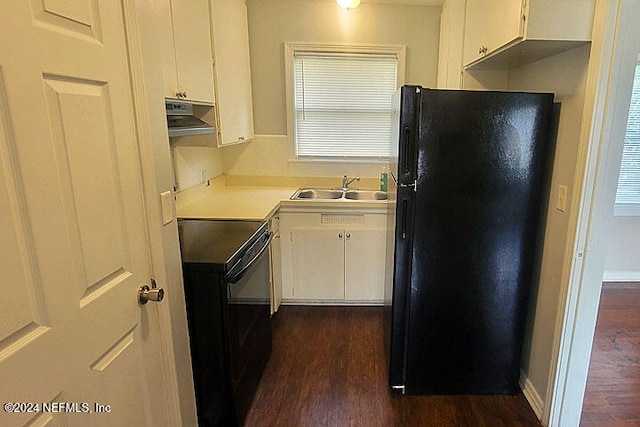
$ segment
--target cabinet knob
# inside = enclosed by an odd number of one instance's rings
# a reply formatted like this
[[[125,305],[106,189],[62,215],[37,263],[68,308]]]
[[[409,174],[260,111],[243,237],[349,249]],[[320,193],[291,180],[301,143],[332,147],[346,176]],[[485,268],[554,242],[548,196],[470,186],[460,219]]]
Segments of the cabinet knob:
[[[341,239],[343,237],[342,233],[338,233],[338,237]]]
[[[350,233],[347,233],[346,236],[347,240],[348,239],[351,237]]]
[[[182,95],[185,99],[186,98],[188,97],[186,92],[184,91],[183,90]]]
[[[182,98],[182,93],[180,92],[176,92],[176,97],[178,98]]]

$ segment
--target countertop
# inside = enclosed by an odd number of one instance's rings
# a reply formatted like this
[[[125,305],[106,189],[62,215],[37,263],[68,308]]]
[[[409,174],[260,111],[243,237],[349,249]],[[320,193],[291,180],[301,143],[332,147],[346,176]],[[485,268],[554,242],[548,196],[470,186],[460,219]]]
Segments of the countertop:
[[[224,179],[216,179],[209,185],[199,185],[178,193],[176,205],[177,219],[204,219],[266,221],[281,207],[288,207],[315,209],[319,208],[386,209],[387,201],[321,200],[290,200],[291,196],[297,191],[299,187],[285,186],[235,185],[226,185]],[[312,185],[308,187],[322,188]]]
[[[178,196],[177,209],[177,217],[183,219],[253,220],[262,221],[268,220],[279,207],[281,201],[289,199],[298,188],[291,188],[252,186],[211,186],[202,188],[197,188]]]

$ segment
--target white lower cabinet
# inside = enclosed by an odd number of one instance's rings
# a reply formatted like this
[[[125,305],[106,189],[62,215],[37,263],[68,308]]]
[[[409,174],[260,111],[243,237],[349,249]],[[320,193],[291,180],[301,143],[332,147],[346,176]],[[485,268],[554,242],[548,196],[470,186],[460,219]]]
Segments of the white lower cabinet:
[[[368,210],[364,213],[352,209],[343,211],[337,208],[312,212],[306,209],[301,212],[292,207],[280,212],[282,279],[283,302],[363,304],[380,304],[383,300],[384,277],[385,273],[386,223],[386,211],[382,209]]]

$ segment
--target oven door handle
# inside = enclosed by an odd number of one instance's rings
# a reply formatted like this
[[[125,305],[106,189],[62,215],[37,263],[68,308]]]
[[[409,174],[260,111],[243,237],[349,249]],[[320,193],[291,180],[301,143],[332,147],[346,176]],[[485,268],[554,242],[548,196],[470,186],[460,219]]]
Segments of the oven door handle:
[[[238,282],[248,271],[253,265],[262,255],[268,248],[273,236],[273,232],[267,230],[268,238],[261,249],[257,252],[255,256],[240,269],[236,273],[236,266],[243,263],[241,261],[233,267],[225,276],[227,282],[232,284]]]

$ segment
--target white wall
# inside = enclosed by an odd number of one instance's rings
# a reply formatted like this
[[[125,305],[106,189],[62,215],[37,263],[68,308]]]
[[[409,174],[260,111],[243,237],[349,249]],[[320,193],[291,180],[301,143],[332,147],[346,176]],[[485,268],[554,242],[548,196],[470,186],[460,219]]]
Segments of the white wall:
[[[176,186],[180,191],[194,186],[203,183],[202,177],[204,173],[208,179],[214,178],[220,175],[224,172],[222,150],[210,147],[199,147],[177,146],[172,143],[171,150]],[[189,136],[181,138],[198,138],[198,136]],[[171,138],[173,140],[179,138]]]
[[[558,185],[562,184],[568,187],[568,200],[573,189],[572,185],[576,168],[581,121],[585,98],[586,81],[589,58],[589,46],[583,46],[514,70],[509,73],[508,89],[522,91],[545,91],[554,92],[556,102],[561,102],[559,125],[552,176],[550,200],[548,209],[540,279],[537,288],[533,289],[527,331],[523,353],[523,370],[539,404],[543,406],[548,382],[552,373],[553,347],[560,288],[568,228],[569,212],[562,212],[556,209],[556,204]]]
[[[604,280],[609,281],[636,281],[640,282],[640,242],[640,217],[628,216],[617,216],[612,219],[608,230],[609,236],[609,241]]]
[[[284,70],[284,42],[312,42],[342,44],[401,44],[407,46],[405,83],[435,87],[437,66],[440,7],[434,7],[362,3],[356,10],[348,11],[339,8],[335,2],[296,0],[248,0],[248,15],[255,127],[256,137],[252,142],[222,149],[225,173],[234,175],[307,176],[340,176],[344,174],[374,177],[379,175],[380,164],[371,164],[336,162],[321,163],[292,161],[292,144],[287,137],[287,127]]]

